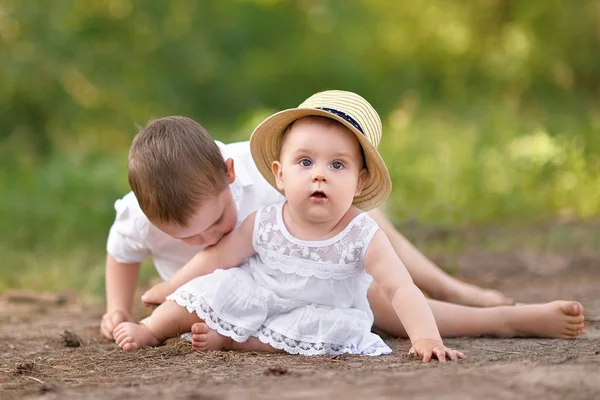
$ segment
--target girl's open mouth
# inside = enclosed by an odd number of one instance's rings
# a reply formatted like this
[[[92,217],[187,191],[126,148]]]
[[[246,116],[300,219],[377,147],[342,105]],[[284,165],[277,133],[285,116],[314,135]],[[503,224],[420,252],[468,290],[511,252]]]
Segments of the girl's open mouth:
[[[317,190],[310,195],[310,199],[314,202],[321,203],[327,200],[327,196],[323,191]]]

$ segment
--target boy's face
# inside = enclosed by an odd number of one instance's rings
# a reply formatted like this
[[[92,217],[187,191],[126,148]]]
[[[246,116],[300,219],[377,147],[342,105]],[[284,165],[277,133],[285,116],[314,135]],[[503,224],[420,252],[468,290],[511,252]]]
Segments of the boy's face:
[[[326,125],[308,120],[298,120],[286,134],[281,148],[280,161],[273,162],[273,169],[279,189],[283,190],[291,208],[307,220],[319,222],[342,217],[351,206],[355,196],[361,193],[367,172],[363,167],[360,145],[355,135],[348,129],[340,125]]]
[[[155,226],[170,236],[181,240],[185,243],[191,245],[201,245],[212,246],[219,242],[225,235],[229,233],[235,228],[237,221],[237,208],[229,186],[225,190],[203,202],[192,216],[185,227],[178,224],[171,224],[155,223]],[[235,174],[233,166],[233,160],[229,159],[226,161],[228,172],[228,184],[235,182]]]

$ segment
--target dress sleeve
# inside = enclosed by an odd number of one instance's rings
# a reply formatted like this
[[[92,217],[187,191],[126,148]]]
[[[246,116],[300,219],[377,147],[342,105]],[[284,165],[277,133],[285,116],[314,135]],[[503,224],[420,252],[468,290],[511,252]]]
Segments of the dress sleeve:
[[[367,250],[373,238],[379,229],[380,229],[377,223],[369,216],[365,212],[365,215],[361,222],[362,230],[359,236],[362,238],[363,248],[362,247],[361,258],[364,260]]]
[[[116,218],[109,232],[107,243],[107,251],[118,263],[140,263],[151,253],[146,240],[149,222],[145,216],[140,210],[134,195],[130,193],[122,199],[115,201]]]
[[[260,248],[259,244],[258,246],[259,239],[258,234],[259,236],[259,232],[261,221],[261,216],[263,211],[263,207],[259,207],[256,212],[252,235],[252,244],[255,251],[258,255]]]

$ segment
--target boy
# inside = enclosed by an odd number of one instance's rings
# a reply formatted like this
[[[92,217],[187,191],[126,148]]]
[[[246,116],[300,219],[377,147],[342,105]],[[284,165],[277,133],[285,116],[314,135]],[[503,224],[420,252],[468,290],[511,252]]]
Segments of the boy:
[[[128,169],[129,181],[133,191],[115,204],[117,216],[109,235],[107,247],[106,282],[107,311],[102,320],[101,329],[104,336],[112,340],[114,328],[121,322],[133,320],[131,313],[140,264],[147,256],[152,255],[157,271],[163,280],[167,280],[197,253],[207,246],[213,245],[260,206],[276,202],[281,195],[267,183],[257,170],[252,160],[247,142],[225,145],[215,142],[201,126],[191,119],[180,117],[167,117],[152,122],[136,136],[130,150]],[[460,282],[441,271],[398,233],[379,211],[370,213],[389,238],[395,250],[406,265],[417,286],[434,298],[467,305],[486,306],[510,304],[511,300],[494,291],[489,291]],[[375,315],[375,325],[395,335],[402,335],[403,329],[377,287],[371,287],[369,299]],[[549,318],[560,314],[583,318],[581,306],[569,303],[547,309]],[[164,299],[159,284],[141,297],[145,304],[161,303]],[[446,313],[450,304],[438,303],[439,313]],[[459,326],[456,330],[446,330],[445,335],[462,334]],[[559,336],[559,333],[545,330],[539,335]],[[455,311],[473,312],[470,308],[461,307]],[[162,231],[153,226],[152,222],[160,222]]]

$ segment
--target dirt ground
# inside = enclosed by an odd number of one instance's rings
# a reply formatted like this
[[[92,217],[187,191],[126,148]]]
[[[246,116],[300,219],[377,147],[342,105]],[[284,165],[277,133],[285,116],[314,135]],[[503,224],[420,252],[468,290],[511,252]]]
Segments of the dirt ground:
[[[95,399],[145,398],[204,399],[356,398],[383,399],[402,397],[416,399],[507,399],[527,398],[554,399],[600,399],[600,254],[589,250],[570,252],[467,252],[459,255],[457,261],[461,278],[499,289],[521,302],[538,302],[556,299],[576,299],[584,305],[588,319],[585,335],[575,340],[467,338],[448,339],[445,343],[465,352],[469,358],[460,362],[441,364],[435,362],[425,364],[408,356],[409,340],[385,339],[394,351],[392,355],[379,357],[337,356],[308,357],[248,352],[223,352],[197,353],[185,342],[176,340],[158,348],[124,354],[114,343],[103,340],[98,331],[102,308],[84,308],[71,304],[51,306],[43,302],[16,303],[5,298],[0,304],[0,398]],[[68,337],[71,347],[67,346],[64,331],[75,333],[78,337]],[[447,261],[441,255],[436,261]]]

